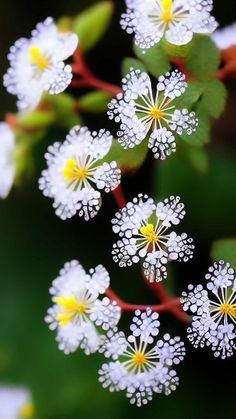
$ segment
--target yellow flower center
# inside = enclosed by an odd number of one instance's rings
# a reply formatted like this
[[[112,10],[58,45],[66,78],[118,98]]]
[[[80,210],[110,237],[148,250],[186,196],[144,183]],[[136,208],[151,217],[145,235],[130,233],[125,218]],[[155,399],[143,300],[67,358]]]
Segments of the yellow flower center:
[[[146,238],[149,243],[156,243],[158,240],[158,236],[155,232],[155,230],[153,224],[147,224],[146,226],[142,226],[140,229],[140,233]]]
[[[62,297],[64,296],[59,296],[54,299],[55,302],[61,307],[62,311],[62,312],[57,315],[57,319],[59,323],[60,326],[65,326],[78,314],[82,314],[86,312],[88,308],[87,304],[83,302],[78,302],[76,298],[74,296]]]
[[[23,406],[20,411],[20,419],[29,419],[33,418],[34,412],[34,407],[32,403],[28,403],[24,405]]]
[[[87,178],[88,174],[88,170],[84,167],[79,167],[76,160],[74,159],[69,159],[66,163],[65,167],[63,168],[62,172],[64,176],[65,180],[71,180],[69,181],[78,180],[84,181]]]
[[[149,115],[150,115],[152,119],[156,120],[160,120],[163,116],[163,112],[161,111],[162,110],[156,107],[151,107],[149,111]]]
[[[220,311],[225,314],[227,314],[233,317],[236,317],[236,304],[223,303],[220,307]]]
[[[147,360],[145,354],[142,352],[136,352],[133,356],[133,364],[136,366],[144,366],[146,364]]]
[[[167,23],[169,23],[173,21],[173,15],[172,11],[173,5],[173,0],[162,0],[162,6],[163,12],[161,16],[162,20],[163,20]]]
[[[49,63],[48,59],[43,55],[40,49],[36,46],[33,46],[29,47],[29,59],[32,64],[36,65],[37,69],[41,71],[43,71],[48,67]]]

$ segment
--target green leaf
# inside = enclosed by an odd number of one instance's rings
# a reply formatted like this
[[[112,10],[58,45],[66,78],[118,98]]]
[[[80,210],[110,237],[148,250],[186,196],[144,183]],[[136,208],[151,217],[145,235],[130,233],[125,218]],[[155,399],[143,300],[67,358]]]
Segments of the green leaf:
[[[187,143],[193,146],[197,147],[201,147],[204,145],[209,143],[210,139],[210,127],[211,129],[209,118],[201,112],[197,111],[196,114],[197,119],[198,117],[198,126],[196,127],[196,131],[191,134],[192,135],[185,134],[181,135],[180,139],[181,138]]]
[[[188,82],[188,86],[184,94],[180,96],[181,97],[175,99],[175,105],[182,108],[186,107],[187,109],[191,109],[195,103],[199,100],[201,96],[204,91],[205,85],[204,83],[200,81],[194,80],[195,81],[190,81]]]
[[[123,173],[131,172],[137,170],[143,163],[147,155],[148,151],[148,146],[147,141],[143,140],[139,145],[131,149],[125,150],[119,143],[117,139],[114,139],[110,151],[106,157],[106,161],[110,161],[115,160]]]
[[[224,85],[221,81],[214,79],[216,80],[209,81],[205,87],[202,98],[201,103],[201,109],[209,114],[212,118],[217,118],[221,115],[225,108],[227,96],[227,91]]]
[[[212,259],[215,261],[224,260],[225,262],[229,262],[234,269],[236,269],[236,238],[224,238],[226,239],[222,239],[214,241],[212,245],[211,252],[210,254]]]
[[[164,74],[170,70],[171,66],[170,61],[169,63],[168,58],[160,43],[153,47],[148,49],[144,51],[135,45],[134,47],[134,51],[137,57],[143,62],[147,69],[154,77],[158,77],[163,74]]]
[[[56,115],[56,120],[59,125],[67,129],[73,127],[73,126],[81,123],[81,118],[77,110],[76,106],[76,102],[74,98],[70,95],[67,93],[62,93],[59,95],[54,95],[49,98],[51,104]]]
[[[89,93],[85,95],[78,99],[77,104],[78,102],[78,108],[82,111],[96,113],[100,112],[104,112],[107,110],[107,106],[113,95],[112,95],[101,90],[96,90],[94,91]]]
[[[129,73],[129,72],[131,68],[135,70],[147,71],[145,65],[139,60],[131,57],[127,57],[123,59],[122,64],[122,69],[121,67],[122,75],[125,76]]]
[[[200,148],[192,147],[188,144],[181,142],[182,143],[178,144],[178,149],[181,155],[186,162],[197,172],[203,175],[207,173],[209,165],[209,161],[207,152],[204,148]]]
[[[98,43],[103,36],[107,29],[111,21],[113,14],[114,6],[111,1],[100,1],[100,2],[91,7],[87,9],[76,17],[74,21],[73,30],[79,37],[79,44],[80,48],[84,51],[88,51]]]
[[[205,35],[195,35],[192,43],[192,47],[190,50],[186,60],[186,65],[192,76],[202,80],[206,80],[212,77],[218,68],[220,64],[220,52],[216,45],[210,37]]]
[[[162,44],[163,49],[170,57],[174,57],[185,58],[188,54],[191,48],[192,48],[192,44],[190,41],[188,44],[179,46],[168,42],[164,37],[161,42]]]

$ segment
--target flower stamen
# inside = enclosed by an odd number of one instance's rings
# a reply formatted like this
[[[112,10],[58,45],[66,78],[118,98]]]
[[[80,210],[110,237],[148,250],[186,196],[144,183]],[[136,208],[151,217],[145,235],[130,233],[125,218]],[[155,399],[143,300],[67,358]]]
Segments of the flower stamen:
[[[78,166],[77,161],[74,159],[71,159],[67,160],[66,164],[62,171],[63,174],[66,181],[67,180],[73,181],[76,180],[85,181],[88,176],[88,169],[84,166]]]
[[[153,224],[147,224],[146,226],[142,226],[140,229],[140,233],[146,238],[149,243],[157,243],[158,239],[158,236],[155,231],[154,226]]]
[[[43,71],[46,70],[49,64],[49,60],[43,55],[41,49],[36,46],[33,46],[29,47],[29,59],[32,64],[36,65],[36,66],[39,71]]]
[[[151,107],[149,111],[149,114],[152,119],[160,121],[161,118],[162,120],[163,114],[163,113],[161,109],[157,107]]]
[[[163,12],[161,16],[161,19],[167,23],[168,23],[172,22],[174,17],[172,11],[173,5],[173,1],[171,0],[162,0],[162,6]]]
[[[54,299],[55,303],[57,303],[60,307],[61,305],[62,312],[57,315],[57,319],[59,323],[60,326],[65,326],[78,314],[83,314],[87,312],[88,306],[89,305],[84,302],[78,302],[76,298],[74,296],[62,297],[64,296],[59,296]]]
[[[224,303],[220,305],[219,310],[223,313],[233,317],[236,317],[236,304],[235,304]]]
[[[147,363],[147,359],[144,352],[140,352],[138,351],[137,353],[136,351],[132,357],[132,363],[135,365],[133,366],[140,367],[144,367]]]

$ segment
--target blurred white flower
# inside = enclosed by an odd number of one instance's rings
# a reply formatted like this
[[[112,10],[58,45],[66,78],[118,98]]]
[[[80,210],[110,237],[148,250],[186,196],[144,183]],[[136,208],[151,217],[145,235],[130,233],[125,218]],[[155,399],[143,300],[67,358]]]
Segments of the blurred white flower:
[[[147,136],[148,140],[148,147],[153,151],[155,159],[164,159],[176,150],[175,134],[182,135],[183,133],[192,134],[196,129],[198,123],[194,112],[190,112],[186,109],[178,109],[175,104],[175,99],[180,97],[185,91],[187,87],[185,80],[185,76],[177,70],[159,77],[158,82],[154,91],[153,90],[150,78],[147,73],[138,70],[134,71],[131,69],[130,73],[123,79],[123,93],[118,94],[116,98],[110,101],[108,114],[109,118],[120,124],[120,130],[118,133],[118,140],[125,149],[132,148],[141,143]]]
[[[213,264],[206,276],[208,290],[205,290],[201,284],[196,286],[188,285],[188,292],[183,292],[181,300],[185,311],[189,310],[193,315],[192,324],[188,331],[188,337],[191,343],[196,347],[210,346],[213,351],[215,356],[224,359],[232,355],[236,347],[236,332],[235,328],[236,322],[236,283],[234,271],[229,264],[222,261]]]
[[[30,392],[27,389],[23,388],[0,386],[0,419],[29,419],[33,418],[34,414],[34,407],[32,401]]]
[[[163,393],[168,395],[175,390],[179,382],[178,376],[172,366],[178,364],[184,359],[185,353],[185,348],[183,343],[179,337],[171,338],[169,334],[165,334],[161,340],[155,340],[159,332],[159,317],[157,313],[153,313],[149,307],[146,311],[142,313],[137,309],[130,328],[132,334],[126,338],[123,332],[119,332],[117,329],[108,332],[106,340],[100,350],[108,358],[112,358],[114,362],[104,363],[99,371],[99,380],[102,384],[104,388],[109,388],[110,391],[117,391],[126,390],[126,396],[130,399],[130,403],[139,406],[144,405],[151,401],[154,393]]]
[[[236,23],[232,23],[232,24],[216,31],[215,32],[212,36],[214,41],[218,47],[219,49],[223,50],[228,48],[232,46],[236,46]]]
[[[31,111],[37,106],[42,96],[43,92],[47,91],[51,94],[57,94],[65,90],[71,81],[72,77],[71,65],[65,65],[64,61],[72,55],[78,44],[78,38],[76,34],[72,33],[60,33],[57,28],[52,18],[48,18],[43,22],[37,24],[36,28],[32,31],[32,35],[30,39],[20,38],[10,49],[8,56],[10,66],[4,77],[4,85],[7,89],[9,93],[15,94],[18,98],[17,104],[20,110],[24,110]]]
[[[184,204],[180,203],[180,198],[172,196],[162,202],[155,204],[153,200],[146,195],[139,194],[137,198],[135,198],[117,213],[112,221],[113,227],[113,231],[118,234],[122,238],[118,242],[114,244],[112,253],[114,261],[118,263],[120,267],[130,266],[141,259],[143,262],[144,273],[147,279],[151,282],[159,282],[167,277],[167,271],[166,266],[169,260],[187,261],[193,257],[193,251],[194,247],[192,238],[189,238],[185,232],[178,236],[174,231],[167,231],[173,226],[179,224],[185,215]]]
[[[112,144],[112,135],[103,129],[98,132],[90,132],[87,127],[78,127],[73,128],[69,133],[64,143],[56,143],[48,148],[48,151],[45,156],[47,161],[48,168],[42,172],[42,176],[39,181],[39,187],[43,192],[44,195],[54,199],[53,205],[56,210],[56,214],[62,219],[70,218],[77,213],[86,220],[93,218],[99,210],[101,205],[101,194],[97,189],[104,189],[106,193],[116,188],[120,184],[121,173],[115,162],[107,163],[102,160],[108,153]]]
[[[168,42],[177,45],[183,45],[189,43],[192,39],[194,33],[207,34],[211,33],[217,28],[217,23],[210,13],[213,7],[213,0],[207,0],[126,0],[127,10],[121,17],[121,26],[129,34],[135,33],[134,41],[136,45],[143,49],[149,48],[155,45],[164,37]]]
[[[79,347],[83,349],[86,354],[93,353],[97,351],[104,340],[104,332],[116,326],[120,318],[121,311],[116,302],[111,302],[106,296],[99,300],[99,295],[104,293],[109,286],[110,280],[108,272],[102,265],[90,270],[88,275],[78,261],[72,261],[65,264],[58,277],[53,282],[50,291],[54,305],[49,310],[45,319],[49,324],[51,330],[57,330],[57,334],[56,339],[59,344],[59,349],[68,354],[75,351]]]
[[[15,150],[15,136],[12,130],[8,124],[3,121],[0,125],[0,198],[6,198],[9,193],[14,181],[16,166],[13,155]]]

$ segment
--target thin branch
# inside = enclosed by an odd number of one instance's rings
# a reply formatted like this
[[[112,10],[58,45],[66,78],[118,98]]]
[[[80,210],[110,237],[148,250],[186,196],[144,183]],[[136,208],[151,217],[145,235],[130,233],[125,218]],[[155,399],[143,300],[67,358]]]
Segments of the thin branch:
[[[172,311],[172,309],[177,308],[179,308],[178,307],[180,303],[178,298],[173,299],[165,303],[156,305],[151,305],[132,304],[128,303],[123,300],[110,288],[109,287],[106,291],[107,298],[108,297],[112,301],[116,301],[116,302],[120,307],[122,311],[128,312],[138,310],[144,311],[148,308],[152,309],[152,311],[159,312]]]
[[[74,79],[71,84],[71,87],[89,87],[101,90],[111,94],[112,96],[116,95],[122,91],[121,87],[118,86],[99,79],[95,76],[87,65],[82,52],[78,47],[74,54],[74,59],[75,63],[72,65],[72,69],[73,73],[79,76],[79,79]]]

